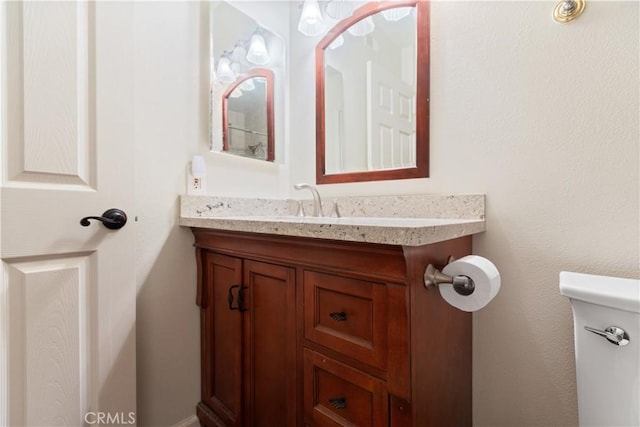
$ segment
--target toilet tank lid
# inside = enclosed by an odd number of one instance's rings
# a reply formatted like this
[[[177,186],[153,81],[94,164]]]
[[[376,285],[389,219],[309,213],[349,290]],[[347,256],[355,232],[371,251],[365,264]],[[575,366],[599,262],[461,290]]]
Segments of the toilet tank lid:
[[[640,280],[602,276],[562,271],[560,274],[560,290],[561,294],[570,298],[591,303],[637,313],[640,313]]]

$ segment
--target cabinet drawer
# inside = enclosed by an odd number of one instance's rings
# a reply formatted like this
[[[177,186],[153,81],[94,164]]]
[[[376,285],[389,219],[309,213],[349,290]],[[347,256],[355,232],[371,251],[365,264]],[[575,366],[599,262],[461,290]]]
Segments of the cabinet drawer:
[[[319,344],[380,369],[386,369],[387,355],[387,324],[386,285],[366,281],[310,271],[304,271],[304,335],[306,339]]]
[[[384,383],[377,379],[362,372],[310,350],[304,349],[304,404],[305,422],[315,426],[343,426],[380,427],[388,425],[388,399]]]

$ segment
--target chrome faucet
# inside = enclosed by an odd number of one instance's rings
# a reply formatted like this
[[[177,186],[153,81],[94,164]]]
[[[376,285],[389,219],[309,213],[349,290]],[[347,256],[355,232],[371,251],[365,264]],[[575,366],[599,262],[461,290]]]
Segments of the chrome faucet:
[[[307,189],[311,191],[313,198],[313,216],[318,217],[324,217],[322,210],[321,200],[317,188],[313,185],[305,183],[301,183],[299,184],[294,184],[294,189],[298,190]]]

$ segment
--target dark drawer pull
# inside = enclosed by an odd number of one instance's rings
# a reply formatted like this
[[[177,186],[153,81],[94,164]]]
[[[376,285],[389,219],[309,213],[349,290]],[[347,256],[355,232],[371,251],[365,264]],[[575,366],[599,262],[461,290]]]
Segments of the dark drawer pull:
[[[334,408],[339,409],[346,409],[347,405],[346,404],[346,398],[341,397],[339,398],[329,398],[328,400],[329,402]]]
[[[339,322],[346,321],[347,319],[347,314],[343,311],[341,312],[333,312],[329,314],[332,319]]]

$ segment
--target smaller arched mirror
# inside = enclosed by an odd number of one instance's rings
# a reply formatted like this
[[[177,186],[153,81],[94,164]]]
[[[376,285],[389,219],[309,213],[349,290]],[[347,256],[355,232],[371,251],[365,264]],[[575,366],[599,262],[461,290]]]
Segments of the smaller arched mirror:
[[[429,149],[429,3],[422,0],[370,1],[337,23],[316,46],[316,182],[320,184],[427,177]]]
[[[274,161],[273,84],[273,73],[270,69],[256,68],[238,77],[227,89],[223,95],[222,105],[223,151],[240,156],[269,161]]]

